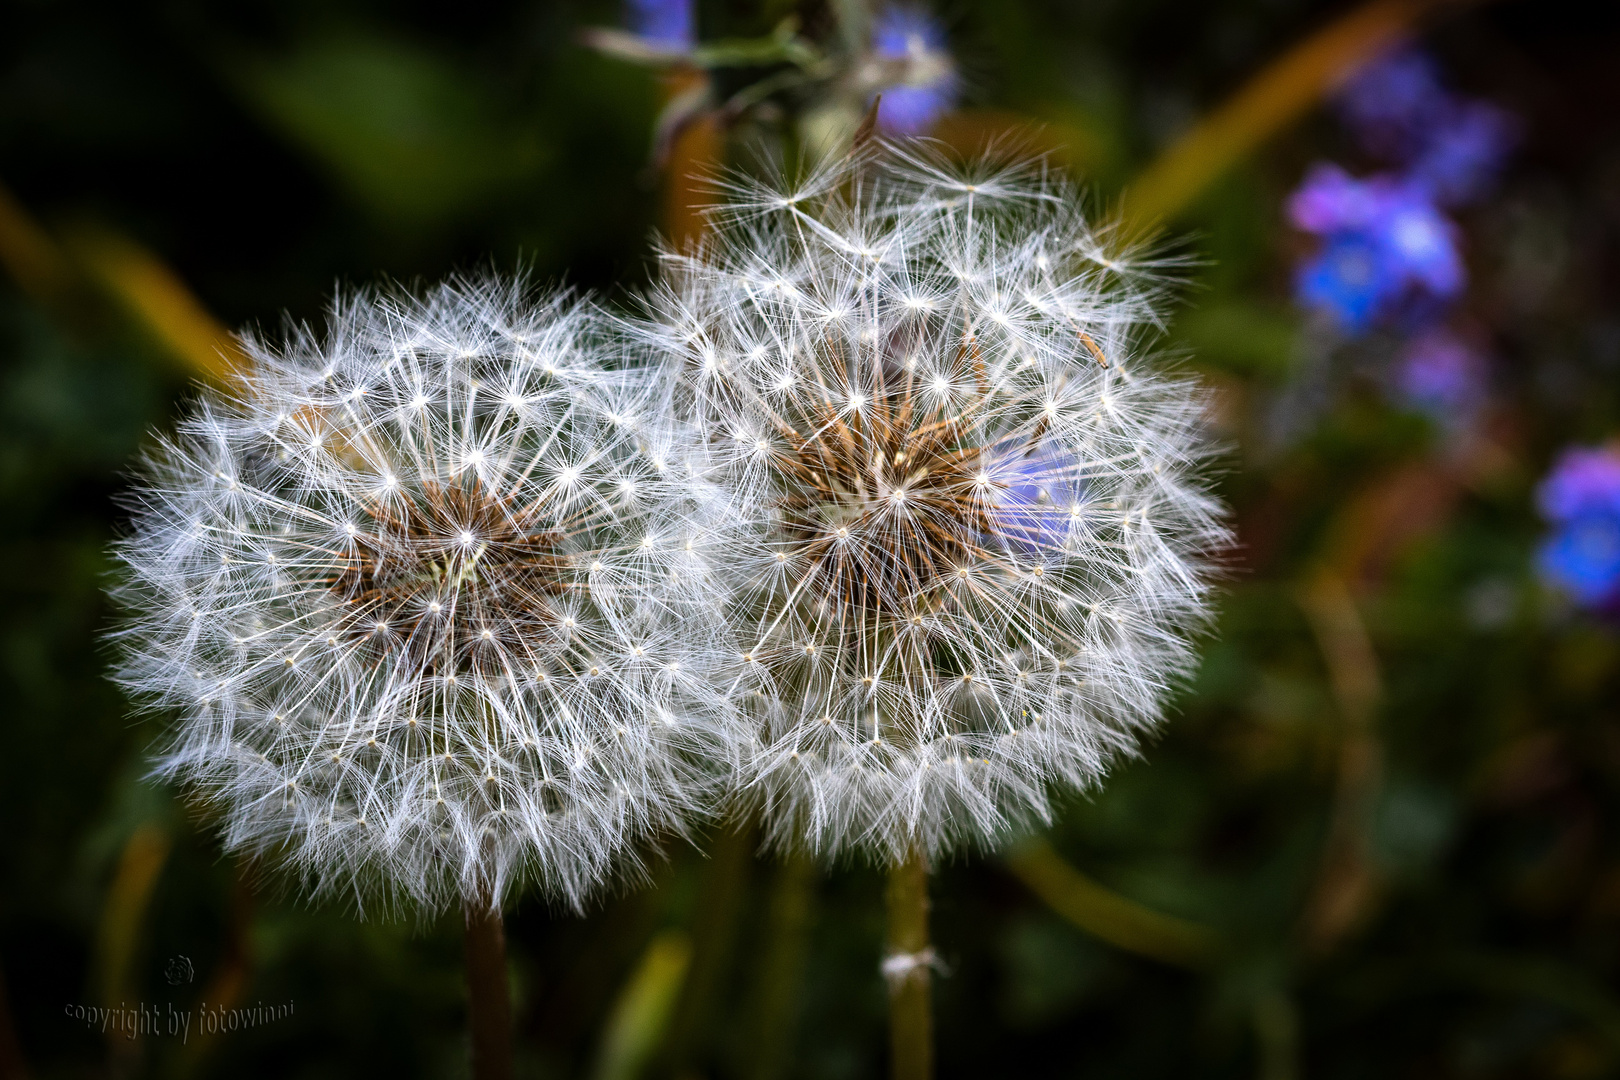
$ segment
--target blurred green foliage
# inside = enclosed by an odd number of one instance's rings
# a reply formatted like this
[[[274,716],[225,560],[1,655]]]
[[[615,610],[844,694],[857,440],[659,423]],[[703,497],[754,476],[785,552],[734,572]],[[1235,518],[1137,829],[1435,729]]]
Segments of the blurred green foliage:
[[[1555,451],[1620,429],[1620,91],[1612,74],[1620,17],[1574,4],[1518,1],[1458,13],[1429,37],[1457,86],[1520,111],[1528,136],[1501,190],[1466,220],[1470,316],[1497,355],[1488,447],[1461,451],[1440,427],[1386,405],[1369,376],[1380,342],[1327,352],[1287,300],[1298,239],[1285,233],[1278,204],[1313,158],[1358,159],[1329,118],[1309,118],[1210,188],[1180,222],[1194,264],[1164,347],[1210,379],[1229,452],[1222,480],[1242,540],[1201,670],[1164,735],[1099,791],[1070,800],[1049,839],[1072,865],[1135,903],[1209,927],[1226,945],[1217,964],[1192,972],[1126,953],[1063,921],[992,856],[965,857],[937,874],[934,938],[951,972],[936,987],[941,1075],[1597,1077],[1620,1071],[1620,636],[1539,588],[1527,562],[1539,530],[1529,492]],[[89,223],[122,231],[163,255],[227,324],[318,319],[335,282],[428,278],[488,263],[619,291],[646,281],[660,198],[648,146],[663,91],[654,76],[579,49],[578,27],[617,21],[612,5],[138,2],[17,0],[0,35],[0,178],[53,230]],[[143,752],[164,718],[135,716],[103,677],[111,615],[103,599],[124,468],[149,430],[170,422],[187,385],[155,345],[100,308],[45,310],[0,283],[0,481],[4,510],[0,691],[7,775],[0,785],[0,963],[21,1052],[34,1075],[452,1076],[466,1071],[457,919],[421,925],[360,922],[243,875],[175,795],[144,780]],[[882,880],[862,866],[794,873],[763,857],[720,858],[676,843],[647,886],[607,899],[584,919],[528,901],[508,916],[520,1076],[859,1077],[883,1072]],[[1037,119],[1102,206],[1177,133],[1290,44],[1343,8],[1304,0],[965,0],[943,8],[974,106]],[[296,1002],[295,1016],[197,1046],[160,1036],[123,1051],[63,1010],[99,1002],[97,932],[129,837],[146,824],[171,837],[131,959],[129,994],[184,1009],[237,977],[240,1002]],[[1343,689],[1355,665],[1317,581],[1340,581],[1375,664],[1370,722],[1356,728]],[[763,34],[796,4],[702,3],[705,36]],[[660,1013],[678,1018],[656,1046],[629,1045]],[[169,961],[191,960],[195,981],[170,984]]]
[[[369,210],[376,212],[390,227],[405,228],[444,221],[541,177],[545,168],[544,145],[532,130],[498,116],[486,87],[431,50],[360,36],[311,42],[284,59],[247,61],[241,80],[244,97],[292,141],[325,166]]]

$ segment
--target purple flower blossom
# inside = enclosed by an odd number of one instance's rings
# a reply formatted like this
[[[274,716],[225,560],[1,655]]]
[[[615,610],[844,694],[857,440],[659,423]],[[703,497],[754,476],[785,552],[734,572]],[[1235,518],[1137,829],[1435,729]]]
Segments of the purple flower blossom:
[[[1479,197],[1494,180],[1507,154],[1517,139],[1517,126],[1514,116],[1485,102],[1458,102],[1447,114],[1431,135],[1422,151],[1412,163],[1410,173],[1414,180],[1429,187],[1438,201],[1451,205],[1461,205]]]
[[[1288,198],[1287,211],[1290,219],[1298,228],[1320,235],[1349,231],[1365,231],[1375,223],[1387,207],[1394,181],[1382,177],[1366,181],[1356,180],[1336,165],[1318,162],[1309,172],[1299,188]]]
[[[1514,117],[1493,105],[1456,96],[1443,87],[1432,59],[1415,51],[1402,51],[1363,69],[1344,89],[1340,97],[1341,115],[1360,143],[1373,154],[1405,169],[1411,182],[1427,186],[1437,202],[1454,206],[1478,197],[1493,179],[1517,135]]]
[[[1538,552],[1537,563],[1544,576],[1570,593],[1581,606],[1608,610],[1620,607],[1620,454],[1608,448],[1578,449],[1567,450],[1538,490],[1538,501],[1543,514],[1555,525],[1555,531]]]
[[[1343,121],[1368,152],[1395,163],[1404,163],[1414,158],[1452,101],[1443,87],[1434,62],[1427,54],[1404,49],[1363,68],[1343,89],[1338,100]]]
[[[1474,348],[1445,328],[1433,328],[1415,337],[1408,345],[1398,364],[1395,380],[1395,388],[1400,398],[1408,405],[1439,420],[1448,421],[1465,420],[1477,410],[1485,395],[1485,360]]]
[[[903,61],[907,72],[903,78],[884,87],[877,120],[886,131],[898,134],[917,134],[927,130],[956,100],[957,79],[948,51],[944,31],[927,13],[918,8],[899,6],[881,11],[873,22],[872,51],[881,61]]]
[[[1030,455],[1021,453],[999,459],[987,467],[993,493],[990,510],[997,534],[989,540],[997,546],[1028,555],[1036,555],[1061,549],[1068,536],[1075,509],[1082,504],[1083,484],[1077,477],[1078,463],[1043,452]]]
[[[1566,523],[1595,509],[1620,515],[1620,454],[1609,448],[1577,448],[1566,451],[1538,491],[1538,504],[1544,516],[1556,523]]]
[[[1293,224],[1326,240],[1320,252],[1300,267],[1295,288],[1301,303],[1331,315],[1344,329],[1356,332],[1397,311],[1405,303],[1449,299],[1461,293],[1466,281],[1455,226],[1435,207],[1422,188],[1383,174],[1359,181],[1332,164],[1318,164],[1290,198],[1287,209]]]
[[[693,0],[627,0],[627,24],[631,32],[648,42],[674,49],[688,49],[695,43],[695,16]]]

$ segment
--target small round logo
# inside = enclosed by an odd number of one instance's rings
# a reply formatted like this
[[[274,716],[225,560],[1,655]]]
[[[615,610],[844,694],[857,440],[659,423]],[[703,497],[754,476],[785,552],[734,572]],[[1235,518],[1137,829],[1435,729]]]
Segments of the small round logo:
[[[182,955],[172,956],[166,963],[163,972],[164,977],[171,987],[191,983],[194,979],[195,974],[193,964],[189,957]]]

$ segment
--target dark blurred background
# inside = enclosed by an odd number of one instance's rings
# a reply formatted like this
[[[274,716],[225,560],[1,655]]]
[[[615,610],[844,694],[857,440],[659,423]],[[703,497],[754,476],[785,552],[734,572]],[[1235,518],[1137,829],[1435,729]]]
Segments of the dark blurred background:
[[[1389,390],[1405,322],[1328,330],[1295,283],[1319,241],[1289,224],[1288,197],[1318,159],[1362,175],[1380,168],[1329,102],[1273,125],[1163,215],[1189,268],[1162,347],[1208,378],[1217,393],[1224,488],[1241,538],[1202,667],[1159,739],[1099,791],[1070,799],[1046,841],[941,867],[934,891],[941,1076],[1596,1077],[1620,1074],[1620,646],[1613,615],[1550,582],[1535,555],[1550,530],[1534,494],[1563,451],[1620,435],[1620,11],[1611,5],[1519,1],[1427,7],[1413,34],[1453,92],[1511,113],[1517,138],[1487,191],[1448,211],[1467,272],[1445,315],[1480,357],[1469,406],[1421,407]],[[668,210],[683,161],[653,146],[673,77],[582,46],[581,28],[626,24],[617,4],[8,0],[0,9],[0,248],[0,599],[0,1074],[41,1076],[461,1076],[468,1068],[457,915],[426,923],[356,922],[238,866],[174,793],[146,782],[144,753],[164,719],[136,717],[106,679],[107,583],[125,465],[150,432],[171,423],[198,374],[183,343],[210,329],[317,321],[337,287],[495,267],[625,295],[649,279],[652,231],[682,229]],[[860,866],[818,867],[757,856],[750,835],[722,830],[654,865],[651,882],[577,916],[530,898],[507,913],[522,1077],[865,1077],[884,1073],[881,874]],[[1076,176],[1103,214],[1176,141],[1309,36],[1369,8],[1288,0],[952,0],[932,12],[960,74],[938,135],[960,147],[1008,131]],[[703,40],[764,35],[790,14],[811,37],[829,18],[817,0],[702,0],[696,30]],[[206,1009],[263,1004],[293,1012],[211,1038],[195,1029]],[[151,1008],[158,1030],[127,1039],[85,1012],[118,1003]],[[710,142],[708,163],[742,162],[770,115]],[[165,1026],[177,1009],[194,1017],[184,1041]]]

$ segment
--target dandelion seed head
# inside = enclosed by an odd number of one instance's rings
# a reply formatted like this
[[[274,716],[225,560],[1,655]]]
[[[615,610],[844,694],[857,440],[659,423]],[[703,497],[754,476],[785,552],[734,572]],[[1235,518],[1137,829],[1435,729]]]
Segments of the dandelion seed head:
[[[720,446],[727,431],[770,431],[771,455],[739,453],[716,474],[758,540],[726,564],[741,582],[731,602],[740,698],[754,702],[746,784],[775,844],[894,860],[918,845],[937,856],[960,844],[994,844],[1020,826],[1051,819],[1053,792],[1092,786],[1161,719],[1167,695],[1192,664],[1191,637],[1207,616],[1211,556],[1227,542],[1221,509],[1202,481],[1204,398],[1197,383],[1162,370],[1147,353],[1162,286],[1128,250],[1113,251],[1078,211],[1075,192],[1035,168],[952,167],[904,144],[834,162],[804,183],[790,207],[767,187],[746,189],[716,213],[717,234],[703,252],[670,258],[643,332],[663,351],[681,412]],[[724,378],[708,378],[679,328],[696,326],[719,356],[740,358],[758,340],[778,342],[772,367],[728,361]]]
[[[698,546],[680,559],[711,559],[726,525],[704,519],[722,505],[693,471],[660,469],[646,448],[679,451],[681,432],[621,420],[642,413],[651,395],[629,365],[593,361],[615,343],[605,318],[579,299],[491,279],[450,283],[424,294],[360,293],[338,301],[325,336],[296,331],[281,347],[248,339],[253,365],[239,390],[205,397],[145,462],[119,593],[128,614],[120,679],[138,699],[182,714],[158,764],[215,808],[228,848],[279,857],[315,891],[436,909],[452,902],[497,903],[528,880],[552,897],[578,906],[653,834],[683,830],[709,799],[726,713],[722,695],[697,692],[718,662],[734,663],[709,587],[693,574],[674,580],[677,552],[639,546],[653,525],[682,522]],[[614,663],[634,642],[694,678]]]

